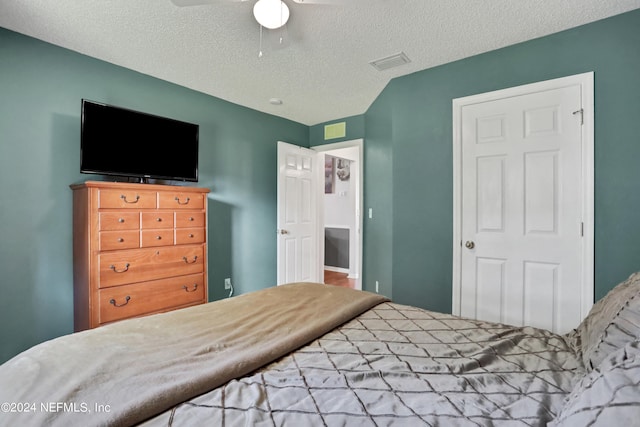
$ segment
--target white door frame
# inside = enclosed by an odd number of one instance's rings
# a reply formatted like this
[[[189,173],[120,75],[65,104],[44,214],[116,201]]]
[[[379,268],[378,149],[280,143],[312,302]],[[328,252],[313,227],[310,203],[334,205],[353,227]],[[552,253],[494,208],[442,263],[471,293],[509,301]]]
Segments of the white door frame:
[[[356,161],[358,165],[358,174],[357,178],[358,196],[356,199],[356,220],[357,234],[356,289],[362,289],[362,272],[363,250],[363,217],[362,212],[363,200],[364,164],[363,160],[364,156],[364,139],[357,139],[340,142],[310,147],[320,154],[330,151],[346,148],[358,147],[358,155]],[[324,174],[319,180],[321,188],[318,192],[318,202],[317,204],[319,213],[318,222],[318,240],[319,268],[323,270],[324,262]],[[318,167],[319,174],[324,173],[323,167]],[[320,277],[323,277],[321,273]]]
[[[580,307],[582,318],[586,316],[593,303],[594,295],[594,72],[590,72],[571,76],[460,98],[453,100],[453,239],[452,314],[459,314],[461,310],[461,303],[462,213],[462,108],[468,105],[569,86],[580,85],[582,96],[582,164],[583,199],[582,213],[583,217],[583,234],[584,240],[582,256],[582,293],[580,297],[581,303]]]

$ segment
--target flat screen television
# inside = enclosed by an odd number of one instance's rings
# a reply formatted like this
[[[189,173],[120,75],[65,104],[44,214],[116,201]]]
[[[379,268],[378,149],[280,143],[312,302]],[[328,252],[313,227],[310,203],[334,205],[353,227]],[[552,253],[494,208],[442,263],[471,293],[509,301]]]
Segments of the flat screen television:
[[[142,182],[146,182],[147,178],[198,182],[198,155],[199,129],[198,125],[83,99],[81,119],[81,173],[87,173],[138,178]]]

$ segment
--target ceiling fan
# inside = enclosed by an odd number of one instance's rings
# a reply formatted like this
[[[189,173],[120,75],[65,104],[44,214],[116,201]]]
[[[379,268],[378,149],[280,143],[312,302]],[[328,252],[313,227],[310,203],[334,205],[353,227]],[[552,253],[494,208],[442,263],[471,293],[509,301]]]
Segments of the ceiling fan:
[[[281,0],[258,0],[255,4],[253,10],[255,18],[262,27],[270,29],[276,29],[285,25],[289,18],[289,9],[286,3]],[[232,2],[245,2],[251,0],[170,0],[173,4],[179,7],[183,7]],[[318,4],[337,5],[349,3],[349,0],[291,0],[298,4]]]
[[[276,30],[284,27],[288,20],[290,12],[286,3],[282,0],[257,0],[254,5],[253,10],[254,17],[260,26],[260,36],[258,57],[262,59],[263,55],[262,47],[263,43],[262,29],[265,28],[269,30]],[[256,1],[254,0],[170,0],[173,4],[179,7],[198,6],[203,5],[236,2]],[[354,2],[356,0],[291,0],[297,4],[308,5],[318,4],[321,5],[343,5]],[[278,38],[278,42],[280,46],[284,46],[284,36],[281,34]]]

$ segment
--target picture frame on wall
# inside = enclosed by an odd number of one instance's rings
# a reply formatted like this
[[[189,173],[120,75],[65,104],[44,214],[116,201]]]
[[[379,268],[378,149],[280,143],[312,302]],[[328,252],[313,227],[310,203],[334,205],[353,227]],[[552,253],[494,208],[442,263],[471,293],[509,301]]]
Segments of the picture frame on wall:
[[[342,181],[348,181],[350,176],[350,167],[351,161],[346,159],[338,158],[336,163],[337,170],[336,174],[338,178]]]
[[[335,156],[325,155],[325,174],[324,172],[325,178],[325,194],[330,194],[334,193],[335,189],[335,182],[334,178],[335,174]]]

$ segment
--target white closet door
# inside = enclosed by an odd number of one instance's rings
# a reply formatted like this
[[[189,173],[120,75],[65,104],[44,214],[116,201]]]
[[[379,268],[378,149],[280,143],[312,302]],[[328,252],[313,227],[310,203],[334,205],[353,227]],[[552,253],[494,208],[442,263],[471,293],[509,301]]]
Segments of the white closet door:
[[[583,317],[584,225],[583,213],[584,197],[582,118],[582,91],[580,83],[566,86],[469,104],[461,107],[461,198],[459,314],[466,317],[518,325],[529,325],[564,333],[577,326]]]

